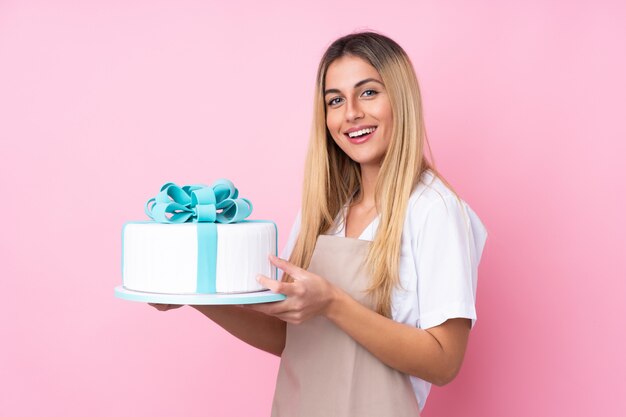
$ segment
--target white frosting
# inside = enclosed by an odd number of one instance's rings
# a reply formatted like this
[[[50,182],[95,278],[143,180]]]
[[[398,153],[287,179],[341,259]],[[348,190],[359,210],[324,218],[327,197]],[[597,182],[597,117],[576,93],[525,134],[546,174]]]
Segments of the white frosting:
[[[151,223],[126,223],[123,232],[123,284],[125,288],[136,291],[178,294],[196,294],[197,278],[198,248],[196,223],[171,224]],[[276,279],[276,274],[268,259],[268,253],[275,253],[277,236],[274,224],[269,222],[251,222],[249,223],[217,224],[216,292],[223,293],[251,292],[265,289],[255,280],[257,273]]]

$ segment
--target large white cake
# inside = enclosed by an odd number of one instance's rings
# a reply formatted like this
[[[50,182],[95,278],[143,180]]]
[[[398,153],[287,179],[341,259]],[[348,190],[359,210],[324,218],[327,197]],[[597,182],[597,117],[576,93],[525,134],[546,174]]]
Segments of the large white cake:
[[[271,265],[268,258],[269,253],[277,255],[277,229],[274,222],[261,220],[244,220],[240,222],[230,224],[189,222],[176,224],[160,223],[151,221],[143,222],[129,222],[124,225],[122,236],[122,266],[123,286],[129,290],[153,293],[184,294],[228,294],[260,291],[265,289],[254,279],[260,273],[276,280],[276,268]]]

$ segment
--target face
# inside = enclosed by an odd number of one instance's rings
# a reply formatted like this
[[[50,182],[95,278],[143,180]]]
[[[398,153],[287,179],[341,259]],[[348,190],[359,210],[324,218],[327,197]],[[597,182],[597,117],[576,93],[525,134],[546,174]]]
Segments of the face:
[[[393,120],[391,105],[387,92],[380,76],[376,69],[363,59],[352,56],[344,56],[332,62],[328,68],[325,81],[326,124],[331,136],[340,148],[353,160],[362,165],[380,165],[389,145]],[[349,133],[356,136],[351,138]]]

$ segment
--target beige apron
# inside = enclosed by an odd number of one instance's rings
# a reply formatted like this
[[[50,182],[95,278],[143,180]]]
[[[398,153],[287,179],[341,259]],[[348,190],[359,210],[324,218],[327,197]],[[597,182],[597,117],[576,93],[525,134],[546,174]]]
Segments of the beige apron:
[[[418,405],[408,376],[384,364],[329,320],[320,315],[297,325],[287,324],[286,343],[281,359],[272,409],[272,417],[386,417],[419,416]],[[356,300],[370,309],[374,307],[364,291],[369,283],[369,276],[364,267],[369,241],[343,237],[319,235],[308,270],[325,278],[345,291]]]

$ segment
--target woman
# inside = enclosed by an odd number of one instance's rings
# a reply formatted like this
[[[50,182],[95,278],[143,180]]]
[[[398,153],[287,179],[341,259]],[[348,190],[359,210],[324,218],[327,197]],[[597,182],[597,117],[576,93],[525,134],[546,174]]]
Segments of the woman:
[[[279,356],[281,360],[272,412],[272,416],[417,416],[423,408],[432,383],[443,386],[455,377],[461,366],[470,331],[476,319],[474,304],[478,265],[488,233],[472,209],[460,199],[424,155],[426,141],[418,83],[411,62],[400,46],[389,38],[371,31],[347,35],[330,44],[320,63],[317,76],[313,127],[306,162],[302,204],[281,259],[270,257],[273,264],[285,272],[280,282],[259,275],[258,279],[265,287],[288,296],[285,301],[245,306],[193,306],[244,342]]]

